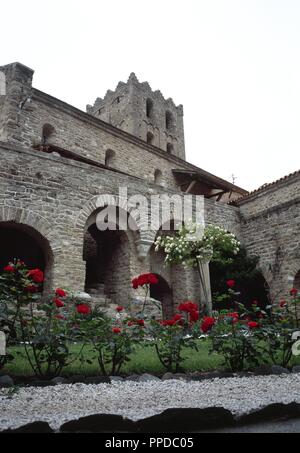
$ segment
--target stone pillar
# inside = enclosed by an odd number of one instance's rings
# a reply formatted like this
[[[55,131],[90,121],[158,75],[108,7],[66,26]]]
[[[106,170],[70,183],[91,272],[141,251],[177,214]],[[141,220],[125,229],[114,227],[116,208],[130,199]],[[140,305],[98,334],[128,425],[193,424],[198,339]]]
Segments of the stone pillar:
[[[200,269],[202,274],[203,284],[204,285],[200,285],[201,289],[200,288],[201,301],[203,307],[205,305],[209,316],[210,315],[212,314],[212,300],[211,289],[210,278],[209,265],[209,261],[205,261],[207,262],[203,262],[199,263]]]
[[[19,143],[30,146],[32,145],[30,137],[30,128],[28,124],[27,117],[28,113],[32,108],[31,98],[33,70],[19,63],[15,63],[0,67],[0,72],[5,74],[6,86],[6,90],[5,95],[3,95],[0,123],[0,136],[1,140],[9,142]]]
[[[56,254],[54,251],[54,261],[52,277],[52,286],[54,289],[58,287],[69,289],[71,291],[77,291],[81,292],[84,291],[85,281],[86,268],[86,264],[83,260],[82,253],[82,248],[74,249],[69,249],[59,250]]]

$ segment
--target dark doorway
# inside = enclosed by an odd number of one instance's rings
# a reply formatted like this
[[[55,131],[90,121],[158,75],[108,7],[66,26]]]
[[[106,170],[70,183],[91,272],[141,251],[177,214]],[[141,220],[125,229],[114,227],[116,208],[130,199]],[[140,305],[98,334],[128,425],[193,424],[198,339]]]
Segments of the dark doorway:
[[[165,279],[159,275],[155,274],[158,279],[158,284],[152,285],[150,287],[150,297],[161,302],[162,303],[163,317],[166,319],[173,317],[173,301],[171,288]]]
[[[53,259],[49,243],[40,233],[33,228],[29,226],[12,222],[0,222],[0,272],[8,263],[18,259],[22,260],[29,269],[38,268],[42,270],[45,274],[45,280],[44,289],[50,290],[51,284],[51,275]]]

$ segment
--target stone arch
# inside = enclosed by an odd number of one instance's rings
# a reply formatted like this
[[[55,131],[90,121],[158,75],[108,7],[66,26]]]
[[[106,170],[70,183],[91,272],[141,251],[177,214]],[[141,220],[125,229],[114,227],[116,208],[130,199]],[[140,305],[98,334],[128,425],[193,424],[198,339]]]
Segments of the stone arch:
[[[97,225],[97,214],[106,207],[102,207],[93,212],[87,219],[84,229],[83,248],[83,259],[86,264],[86,268],[85,291],[95,298],[99,304],[105,305],[112,303],[128,306],[131,296],[131,280],[137,272],[138,267],[137,263],[136,242],[136,232],[129,229],[125,230],[119,227],[118,221],[119,217],[117,215],[115,228],[111,228],[104,230],[100,230]]]
[[[50,292],[52,285],[54,257],[52,249],[48,240],[33,227],[25,224],[11,221],[0,222],[0,266],[1,270],[8,262],[14,262],[14,260],[19,259],[25,262],[29,269],[37,268],[41,269],[45,275],[45,279],[43,287],[44,295]]]
[[[51,258],[49,265],[51,262],[51,271],[46,271],[47,280],[45,286],[45,291],[51,290],[52,281],[55,268],[55,258],[61,253],[61,244],[56,240],[53,228],[49,221],[36,212],[22,208],[20,208],[9,206],[0,206],[0,222],[23,226],[26,230],[28,227],[31,231],[36,232],[36,236],[43,243],[43,247],[48,250]]]
[[[142,220],[134,213],[129,212],[126,198],[122,198],[116,195],[108,194],[103,194],[101,195],[97,195],[90,199],[80,211],[76,219],[75,224],[75,228],[80,230],[84,233],[90,218],[97,215],[97,214],[102,208],[110,206],[115,206],[122,210],[126,212],[131,216],[132,220],[136,225],[136,229],[134,232],[135,242],[137,246],[140,240],[140,233],[142,225]]]

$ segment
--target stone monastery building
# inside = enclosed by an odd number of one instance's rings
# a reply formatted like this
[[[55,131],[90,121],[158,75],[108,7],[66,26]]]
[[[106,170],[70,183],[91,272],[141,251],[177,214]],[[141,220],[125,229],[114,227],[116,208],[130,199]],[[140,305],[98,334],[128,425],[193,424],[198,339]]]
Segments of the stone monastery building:
[[[197,301],[203,297],[194,271],[177,266],[165,267],[163,253],[155,253],[153,243],[161,227],[144,231],[136,218],[137,231],[108,230],[99,232],[95,224],[97,214],[109,201],[107,194],[119,195],[119,187],[126,187],[129,195],[141,194],[149,197],[154,194],[200,195],[204,197],[205,223],[219,225],[234,233],[251,254],[260,256],[260,267],[273,295],[280,297],[293,286],[300,287],[300,207],[300,170],[250,193],[186,161],[183,120],[183,107],[175,105],[172,99],[165,99],[160,91],[152,91],[148,83],[140,83],[133,72],[126,83],[120,82],[115,91],[108,91],[103,99],[99,98],[84,112],[34,88],[32,84],[33,71],[19,62],[0,67],[0,155],[1,159],[0,182],[0,267],[15,257],[20,257],[30,265],[44,269],[46,276],[45,292],[57,286],[92,295],[95,300],[127,305],[134,296],[130,280],[139,273],[152,271],[158,275],[159,281],[151,296],[162,301],[168,314],[182,300],[189,299]]]

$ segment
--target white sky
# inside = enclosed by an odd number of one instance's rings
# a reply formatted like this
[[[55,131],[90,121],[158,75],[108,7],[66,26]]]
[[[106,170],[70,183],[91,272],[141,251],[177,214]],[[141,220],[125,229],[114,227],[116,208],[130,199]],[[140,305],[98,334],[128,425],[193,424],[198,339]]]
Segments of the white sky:
[[[0,65],[19,61],[35,70],[34,86],[83,110],[87,104],[104,95],[107,89],[114,89],[120,80],[125,81],[133,70],[141,81],[148,81],[153,89],[160,89],[166,98],[172,97],[176,104],[184,104],[185,133],[187,160],[230,181],[232,173],[237,177],[236,184],[251,190],[300,168],[300,0],[294,0],[50,0],[9,0],[0,4]]]

